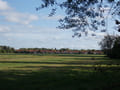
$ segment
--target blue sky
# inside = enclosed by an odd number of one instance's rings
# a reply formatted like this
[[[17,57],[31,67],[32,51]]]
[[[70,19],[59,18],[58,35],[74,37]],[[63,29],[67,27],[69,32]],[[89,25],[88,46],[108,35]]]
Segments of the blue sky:
[[[100,49],[100,47],[98,45],[99,41],[100,42],[104,35],[104,33],[97,33],[97,36],[95,37],[90,36],[78,38],[79,37],[72,38],[73,33],[72,30],[61,30],[56,28],[59,24],[57,20],[58,20],[63,17],[64,17],[64,13],[61,12],[63,11],[58,11],[56,15],[52,17],[48,17],[48,15],[50,11],[47,9],[41,10],[37,12],[35,9],[36,7],[40,5],[40,0],[0,0],[0,41],[0,45],[5,45],[10,46],[16,48],[44,48],[62,48],[81,49]],[[91,32],[89,33],[93,33],[95,32]]]

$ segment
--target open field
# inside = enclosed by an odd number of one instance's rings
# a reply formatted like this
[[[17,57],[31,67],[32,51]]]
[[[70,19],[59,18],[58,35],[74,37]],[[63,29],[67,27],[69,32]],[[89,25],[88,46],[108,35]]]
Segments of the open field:
[[[60,54],[56,55],[0,55],[0,90],[120,90],[120,60],[111,60],[107,58],[102,55],[85,55],[71,54],[73,55],[65,54]]]

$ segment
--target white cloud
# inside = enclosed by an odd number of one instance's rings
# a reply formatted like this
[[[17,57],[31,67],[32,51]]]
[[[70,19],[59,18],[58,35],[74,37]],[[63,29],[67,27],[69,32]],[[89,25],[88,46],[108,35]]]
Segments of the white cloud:
[[[29,25],[30,26],[29,24],[34,21],[38,20],[39,19],[37,15],[33,14],[25,13],[18,12],[12,9],[9,9],[13,7],[10,7],[6,1],[0,0],[0,10],[3,10],[0,12],[0,16],[1,16],[5,17],[3,19],[8,22],[16,23],[25,25]]]
[[[97,36],[102,36],[102,37],[106,35],[108,33],[102,32],[97,32],[89,30],[88,31],[88,35],[92,36],[91,35],[91,34],[95,34]]]
[[[10,31],[10,27],[6,26],[0,26],[0,32],[6,32]]]
[[[102,36],[94,37],[91,36],[78,38],[76,37],[77,38],[72,38],[72,34],[74,33],[70,32],[72,33],[65,31],[60,31],[60,32],[54,29],[49,29],[49,32],[47,27],[45,30],[45,28],[37,31],[36,32],[37,28],[35,31],[29,32],[17,32],[9,33],[5,33],[4,36],[11,39],[11,41],[15,43],[15,44],[20,43],[22,44],[18,45],[17,44],[17,48],[19,46],[20,49],[22,46],[27,47],[38,47],[42,48],[40,47],[51,48],[65,48],[80,49],[99,49],[98,42],[101,40]],[[23,42],[25,43],[22,43]]]
[[[65,17],[61,15],[57,15],[49,17],[50,16],[44,15],[40,15],[40,19],[45,20],[58,20],[62,18],[63,18]]]
[[[9,7],[8,3],[6,1],[0,0],[0,10],[8,10],[12,8],[10,7]]]
[[[8,11],[10,12],[4,12],[0,13],[0,15],[6,17],[4,19],[9,22],[17,23],[20,24],[27,25],[31,23],[33,21],[35,21],[39,19],[37,15],[24,13],[21,13],[13,11]]]

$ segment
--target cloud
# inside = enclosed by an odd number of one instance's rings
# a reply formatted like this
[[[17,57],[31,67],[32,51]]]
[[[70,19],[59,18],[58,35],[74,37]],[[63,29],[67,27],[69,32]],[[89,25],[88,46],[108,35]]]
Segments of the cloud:
[[[88,35],[92,36],[91,35],[91,34],[95,34],[97,36],[104,36],[108,33],[102,32],[97,32],[90,30],[88,30]]]
[[[0,26],[0,32],[6,32],[10,31],[10,27],[6,26]]]
[[[37,16],[33,14],[28,14],[16,12],[3,12],[4,17],[5,15],[5,20],[11,22],[17,23],[21,24],[26,25],[30,24],[32,21],[38,20],[38,16]]]
[[[46,15],[40,15],[40,19],[45,20],[58,20],[62,18],[64,18],[64,16],[60,15],[55,15],[50,17]]]
[[[0,10],[10,10],[12,8],[10,7],[9,7],[8,3],[6,1],[0,0]]]
[[[0,0],[0,10],[3,10],[0,12],[0,16],[1,16],[5,17],[3,19],[8,22],[16,23],[25,25],[29,25],[30,26],[29,24],[34,21],[38,20],[39,19],[37,15],[33,14],[25,13],[18,12],[12,9],[9,8],[13,8],[9,6],[8,3],[2,0]]]
[[[19,32],[14,33],[16,32],[10,33],[5,33],[4,36],[10,39],[11,39],[12,42],[14,42],[14,44],[20,43],[20,45],[17,45],[14,47],[18,46],[17,47],[19,46],[19,48],[24,47],[22,46],[27,47],[38,47],[43,48],[41,47],[50,48],[64,48],[79,49],[99,49],[98,42],[99,42],[101,37],[98,38],[94,37],[86,37],[76,38],[72,38],[71,34],[73,33],[71,33],[66,31],[62,31],[60,32],[56,30],[50,29],[49,30],[47,34],[47,29],[48,31],[47,27],[45,30],[45,27],[43,31],[42,29],[40,30],[36,33],[36,31],[30,32],[21,33]],[[22,43],[23,42],[25,43]]]

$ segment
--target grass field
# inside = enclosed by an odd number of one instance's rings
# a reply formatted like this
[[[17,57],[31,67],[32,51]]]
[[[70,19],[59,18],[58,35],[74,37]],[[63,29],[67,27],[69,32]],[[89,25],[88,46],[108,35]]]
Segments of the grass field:
[[[86,55],[70,54],[72,55],[66,54],[61,54],[57,55],[0,55],[0,90],[120,90],[120,60],[111,60],[107,58],[102,55]]]

